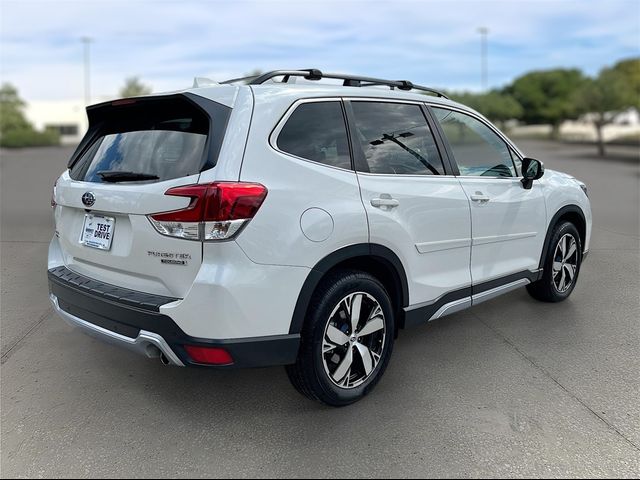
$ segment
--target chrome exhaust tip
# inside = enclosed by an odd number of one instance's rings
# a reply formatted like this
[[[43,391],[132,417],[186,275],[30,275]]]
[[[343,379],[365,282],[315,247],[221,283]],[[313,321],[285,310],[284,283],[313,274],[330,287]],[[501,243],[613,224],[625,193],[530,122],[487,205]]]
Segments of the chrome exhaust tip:
[[[163,352],[161,352],[160,356],[160,360],[163,365],[168,366],[171,364],[170,360],[167,358]]]

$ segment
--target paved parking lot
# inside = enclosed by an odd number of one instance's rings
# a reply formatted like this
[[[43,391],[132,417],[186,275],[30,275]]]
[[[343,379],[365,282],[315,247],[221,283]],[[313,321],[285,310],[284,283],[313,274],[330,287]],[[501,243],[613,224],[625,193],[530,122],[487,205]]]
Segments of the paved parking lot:
[[[324,408],[299,396],[290,386],[282,368],[241,371],[217,371],[171,368],[100,343],[68,328],[49,308],[46,279],[46,252],[52,229],[49,201],[52,182],[65,165],[69,149],[41,149],[2,153],[0,162],[1,254],[1,477],[131,477],[184,476],[454,477],[569,476],[636,477],[640,474],[640,172],[637,148],[612,148],[608,160],[594,158],[593,147],[531,142],[520,142],[528,154],[545,161],[546,166],[573,174],[588,183],[595,221],[591,251],[572,299],[557,306],[535,302],[523,289],[400,335],[388,370],[375,392],[359,404],[343,409]]]

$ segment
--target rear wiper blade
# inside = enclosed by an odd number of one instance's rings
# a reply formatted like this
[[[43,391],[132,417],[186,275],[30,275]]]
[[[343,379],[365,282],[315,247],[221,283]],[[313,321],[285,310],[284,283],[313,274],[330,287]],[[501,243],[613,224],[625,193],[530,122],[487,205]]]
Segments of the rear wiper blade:
[[[103,181],[108,182],[133,181],[150,180],[155,180],[159,179],[158,175],[137,172],[125,171],[117,171],[100,171],[96,173],[101,177]]]

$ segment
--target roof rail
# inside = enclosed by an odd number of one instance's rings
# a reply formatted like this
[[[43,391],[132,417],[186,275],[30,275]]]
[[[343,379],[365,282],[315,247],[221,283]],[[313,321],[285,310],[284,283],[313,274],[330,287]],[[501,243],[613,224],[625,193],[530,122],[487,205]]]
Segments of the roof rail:
[[[283,77],[282,83],[287,83],[291,77],[302,77],[307,80],[314,81],[320,80],[325,78],[343,80],[343,86],[359,87],[378,86],[387,86],[392,89],[397,88],[404,91],[417,90],[423,91],[447,99],[449,98],[443,93],[437,90],[419,85],[414,84],[406,80],[387,80],[375,78],[352,75],[333,73],[324,73],[317,69],[303,69],[299,70],[275,70],[256,76],[240,78],[226,81],[221,83],[225,84],[240,81],[246,81],[248,85],[259,85],[276,77]]]
[[[248,76],[235,78],[226,80],[218,83],[222,85],[226,84],[230,84],[238,82],[243,82],[248,83],[249,81],[254,79],[258,77],[258,75],[251,75],[253,76]]]

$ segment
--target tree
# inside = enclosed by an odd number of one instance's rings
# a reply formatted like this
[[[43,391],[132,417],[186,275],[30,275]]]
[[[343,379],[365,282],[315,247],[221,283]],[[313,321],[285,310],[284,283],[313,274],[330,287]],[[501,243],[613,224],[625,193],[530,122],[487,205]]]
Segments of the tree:
[[[495,91],[492,91],[482,97],[481,102],[481,113],[491,120],[498,123],[503,128],[506,121],[521,118],[524,112],[523,108],[520,104],[513,96]]]
[[[606,152],[602,129],[608,124],[612,123],[620,112],[628,108],[640,106],[640,59],[621,61],[612,68],[602,70],[597,78],[587,81],[576,94],[574,100],[577,106],[583,113],[588,114],[596,129],[598,150],[600,156],[604,156]]]
[[[139,78],[134,76],[126,79],[124,85],[121,89],[119,93],[121,97],[134,97],[138,96],[147,95],[151,93],[152,91],[151,87],[142,83]]]
[[[0,89],[0,135],[3,135],[10,131],[26,129],[31,128],[25,117],[23,112],[25,105],[24,101],[20,99],[16,88],[8,83],[4,83]]]
[[[502,129],[506,121],[521,118],[523,114],[523,108],[512,95],[495,90],[493,90],[487,93],[479,94],[468,93],[466,92],[459,94],[452,94],[451,98],[476,110],[492,121],[498,123]]]
[[[587,80],[578,69],[557,69],[555,70],[532,72],[518,78],[506,89],[506,93],[511,94],[514,98],[523,108],[522,118],[525,123],[532,124],[552,124],[551,137],[557,139],[560,125],[563,121],[578,118],[580,110],[574,102],[575,92],[583,86]]]
[[[31,146],[38,146],[55,145],[59,143],[59,132],[48,130],[41,132],[36,131],[30,123],[26,119],[24,114],[25,102],[19,97],[17,89],[11,85],[5,82],[0,89],[0,146],[10,148],[15,148]]]
[[[633,97],[632,102],[632,106],[639,110],[640,110],[640,58],[634,58],[625,60],[619,62],[612,67],[612,71],[621,74],[631,91],[630,93]]]

